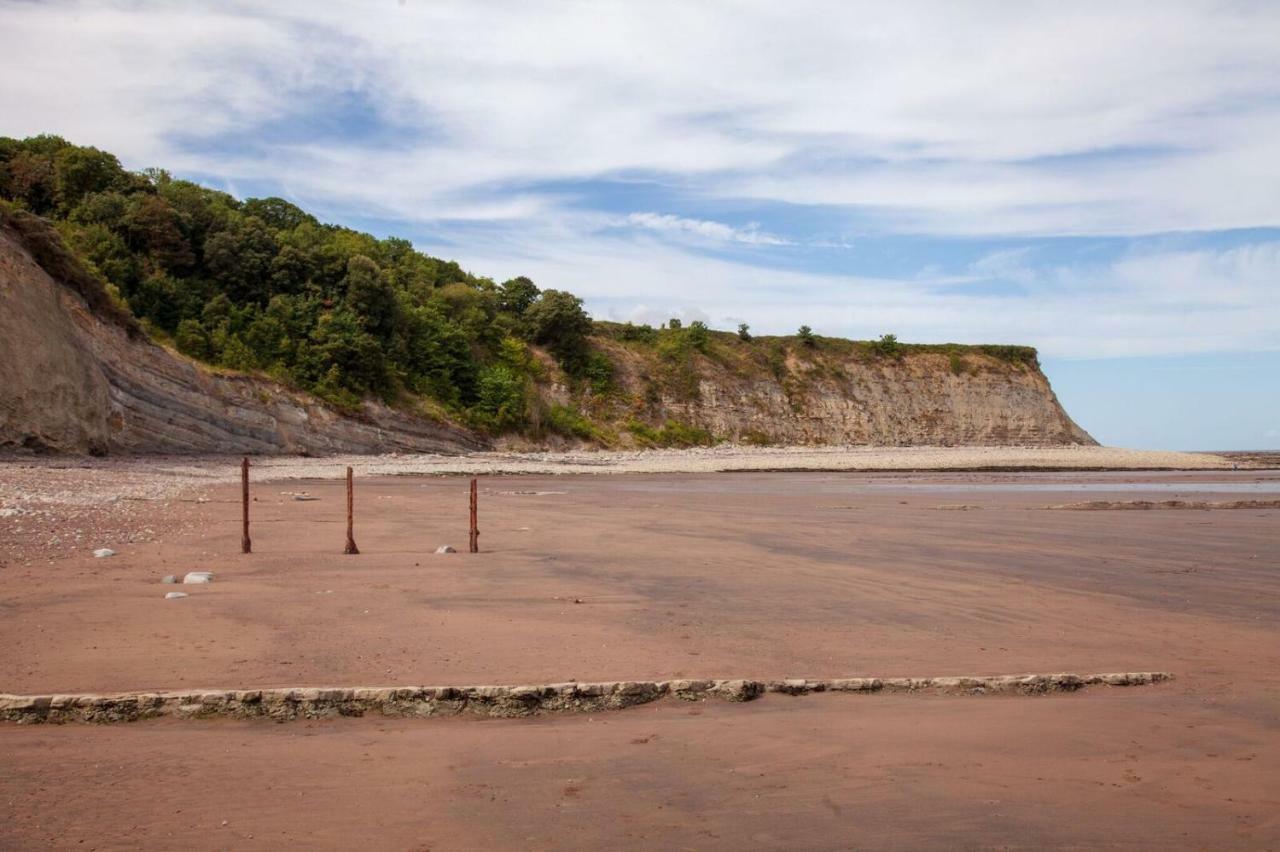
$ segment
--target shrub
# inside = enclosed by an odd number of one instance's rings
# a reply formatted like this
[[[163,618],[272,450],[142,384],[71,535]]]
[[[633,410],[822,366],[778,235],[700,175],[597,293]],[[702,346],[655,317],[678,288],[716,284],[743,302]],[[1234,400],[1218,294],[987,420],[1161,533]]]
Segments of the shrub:
[[[816,339],[810,327],[806,325],[803,325],[798,329],[797,336],[804,345],[811,346],[816,345]]]
[[[693,321],[684,333],[687,341],[691,347],[700,351],[705,352],[707,346],[709,341],[709,334],[707,325],[701,321]]]
[[[647,447],[674,447],[709,446],[716,443],[714,435],[705,429],[669,419],[661,427],[655,428],[638,421],[631,421],[627,428],[635,437],[638,443]]]
[[[873,350],[880,356],[894,358],[900,357],[902,350],[902,346],[894,334],[885,334],[878,340],[872,343]]]
[[[739,339],[744,342],[748,342],[752,340],[752,336],[750,333],[748,323],[739,323],[737,333]]]
[[[589,382],[592,392],[599,395],[608,394],[613,388],[614,364],[605,354],[594,350],[586,358],[582,376]]]
[[[619,338],[624,341],[634,342],[651,343],[657,338],[657,332],[654,328],[647,324],[636,326],[631,322],[627,322],[621,329],[619,333]]]
[[[547,430],[569,437],[575,437],[583,440],[596,441],[602,440],[602,436],[594,424],[574,408],[560,405],[554,405],[546,412],[543,422]]]
[[[471,413],[473,421],[485,428],[495,431],[502,431],[522,425],[525,418],[526,397],[524,379],[506,365],[496,364],[481,369],[478,381],[478,400]]]
[[[178,326],[174,336],[175,343],[179,351],[191,357],[207,361],[211,356],[211,349],[208,333],[198,320],[189,318],[181,321]]]

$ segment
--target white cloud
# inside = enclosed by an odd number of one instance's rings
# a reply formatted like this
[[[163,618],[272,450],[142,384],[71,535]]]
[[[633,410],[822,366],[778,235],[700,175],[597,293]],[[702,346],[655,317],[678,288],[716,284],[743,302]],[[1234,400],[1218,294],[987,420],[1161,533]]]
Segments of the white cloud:
[[[626,217],[625,223],[631,225],[663,233],[690,235],[715,241],[734,242],[756,245],[780,246],[793,244],[791,241],[760,231],[758,224],[752,224],[744,228],[737,228],[718,221],[687,218],[650,212],[635,212]]]
[[[894,279],[776,269],[688,253],[657,238],[599,231],[567,241],[535,229],[520,234],[468,241],[465,265],[502,278],[525,273],[540,283],[581,294],[595,317],[658,324],[673,316],[707,321],[727,330],[743,320],[759,333],[790,333],[805,323],[820,333],[866,339],[890,332],[910,341],[977,343],[1002,342],[1035,345],[1048,356],[1075,358],[1280,350],[1280,242],[1265,242],[1221,250],[1140,252],[1105,263],[1040,266],[1024,251],[994,253],[971,266],[965,274]],[[1013,292],[995,291],[988,285],[1003,281],[1018,285]]]
[[[703,246],[802,251],[858,239],[841,231],[841,215],[856,210],[867,231],[932,235],[1097,235],[1280,226],[1280,168],[1277,164],[1280,3],[1059,4],[806,2],[390,3],[16,3],[0,0],[0,134],[58,133],[120,153],[127,164],[218,176],[229,185],[277,184],[300,203],[336,217],[381,216],[456,242],[440,250],[495,278],[518,273],[583,294],[598,314],[619,317],[744,318],[760,331],[789,331],[804,322],[823,332],[869,336],[892,330],[910,339],[1031,342],[1052,354],[1083,356],[1280,348],[1279,264],[1275,242],[1218,251],[1144,253],[1105,265],[1044,267],[1023,254],[993,254],[958,276],[929,272],[903,281],[789,271],[704,257]],[[599,178],[660,184],[671,195],[695,198],[701,219],[681,216],[655,199],[631,203],[629,216],[591,212],[566,188]],[[830,205],[832,224],[817,240],[732,225],[745,203]],[[317,131],[308,120],[348,98],[363,106],[340,133]],[[962,285],[995,280],[1016,284],[1022,295],[986,295]],[[491,224],[493,233],[462,230],[462,222]],[[279,139],[261,128],[293,123]]]
[[[3,133],[60,132],[119,151],[134,165],[164,163],[246,178],[272,175],[305,196],[355,202],[421,220],[483,214],[492,200],[468,206],[504,185],[640,173],[664,175],[705,196],[866,207],[884,229],[952,233],[1131,233],[1280,224],[1280,176],[1272,150],[1280,125],[1274,82],[1280,72],[1280,5],[1185,2],[1149,6],[1108,3],[1037,4],[709,3],[295,3],[271,4],[5,4],[0,46],[7,63],[0,90]],[[407,129],[402,143],[321,140],[273,147],[252,158],[193,153],[173,142],[177,134],[231,138],[261,122],[324,106],[329,98],[351,92],[368,101],[379,120]],[[1116,149],[1136,152],[1121,159],[1093,156]],[[503,215],[523,215],[536,207],[527,201]]]

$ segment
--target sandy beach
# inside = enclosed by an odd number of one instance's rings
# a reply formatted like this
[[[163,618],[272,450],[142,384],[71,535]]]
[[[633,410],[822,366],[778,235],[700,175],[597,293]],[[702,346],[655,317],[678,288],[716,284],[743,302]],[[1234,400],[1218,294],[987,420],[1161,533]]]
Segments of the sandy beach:
[[[1266,848],[1280,842],[1274,790],[1280,787],[1280,653],[1276,641],[1280,508],[1071,511],[1079,503],[1276,500],[1280,475],[1270,471],[891,472],[823,471],[603,475],[482,475],[480,483],[481,554],[434,554],[442,543],[466,549],[466,480],[430,475],[513,459],[357,459],[356,533],[361,555],[343,555],[343,459],[254,459],[253,554],[241,555],[234,460],[117,460],[25,466],[24,506],[53,514],[11,514],[0,575],[1,691],[18,693],[312,686],[522,683],[685,677],[793,678],[1166,670],[1171,683],[1046,696],[768,695],[748,703],[663,701],[607,713],[508,720],[340,718],[290,722],[168,719],[105,726],[0,724],[1,796],[15,816],[0,827],[0,846],[147,845],[340,848],[356,832],[375,832],[381,845],[399,848],[556,848],[566,833],[613,848],[1091,846]],[[85,511],[78,544],[47,546],[41,535],[72,536],[59,513]],[[209,586],[164,586],[162,576],[213,570]],[[815,454],[752,455],[763,466]],[[725,465],[723,451],[698,463]]]

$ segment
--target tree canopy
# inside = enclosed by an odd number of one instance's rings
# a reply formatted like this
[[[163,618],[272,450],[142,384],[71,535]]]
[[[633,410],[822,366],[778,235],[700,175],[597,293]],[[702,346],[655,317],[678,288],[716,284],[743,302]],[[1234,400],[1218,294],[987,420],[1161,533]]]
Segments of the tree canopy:
[[[464,271],[458,264],[417,252],[406,239],[385,238],[322,222],[283,198],[253,198],[244,200],[174,177],[161,169],[127,172],[114,155],[48,134],[20,140],[0,137],[0,198],[50,220],[91,273],[104,280],[155,338],[168,339],[190,357],[229,368],[260,371],[349,408],[368,395],[391,401],[406,393],[427,397],[475,425],[495,429],[516,428],[524,421],[535,360],[526,355],[526,342],[546,346],[573,376],[589,376],[591,321],[577,296],[557,290],[542,291],[523,275],[500,284]]]

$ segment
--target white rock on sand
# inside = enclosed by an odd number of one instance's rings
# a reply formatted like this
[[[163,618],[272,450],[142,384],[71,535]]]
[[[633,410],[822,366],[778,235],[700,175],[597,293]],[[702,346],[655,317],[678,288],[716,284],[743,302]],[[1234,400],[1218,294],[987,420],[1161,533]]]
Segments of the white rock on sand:
[[[115,555],[115,551],[108,548],[101,548],[93,551],[93,556],[96,558],[107,558]]]
[[[183,584],[207,584],[212,582],[213,578],[213,573],[208,571],[194,571],[186,574],[183,579]]]
[[[188,593],[175,591],[173,592],[169,592],[165,594],[165,599],[169,600],[185,598],[189,596]]]

